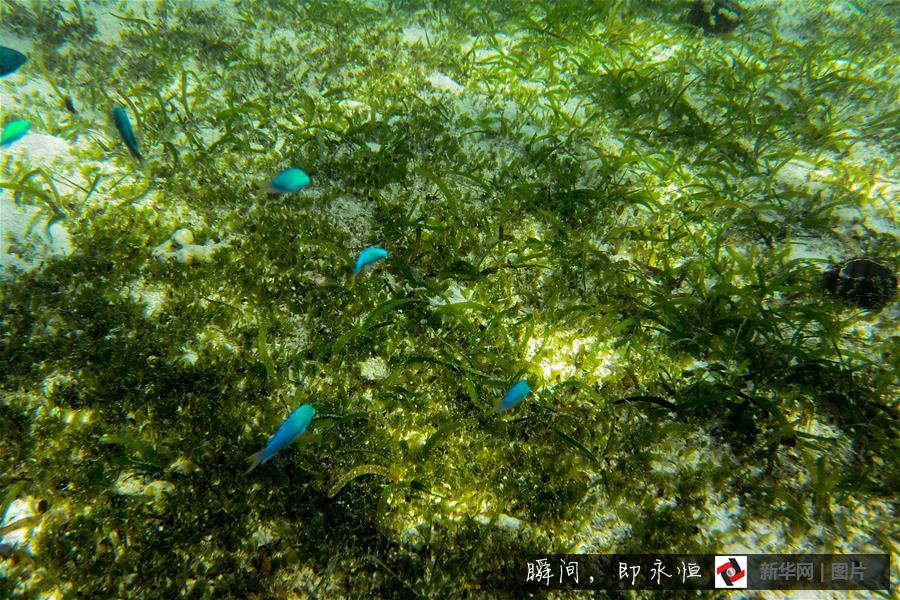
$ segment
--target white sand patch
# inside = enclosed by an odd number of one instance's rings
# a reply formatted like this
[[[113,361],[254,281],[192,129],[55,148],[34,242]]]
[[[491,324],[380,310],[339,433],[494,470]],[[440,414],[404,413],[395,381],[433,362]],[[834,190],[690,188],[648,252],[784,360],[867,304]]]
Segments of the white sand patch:
[[[58,221],[47,227],[50,215],[47,209],[32,205],[17,205],[12,199],[12,191],[0,189],[0,277],[5,277],[14,270],[29,271],[43,265],[48,258],[68,256],[71,252],[72,246],[69,233],[62,222]]]
[[[128,22],[113,16],[113,11],[117,14],[124,14],[117,11],[110,10],[110,7],[99,6],[95,6],[85,3],[84,8],[86,13],[93,17],[95,25],[97,29],[97,37],[101,39],[106,43],[111,44],[118,40],[123,30],[128,28]]]
[[[377,381],[386,378],[389,374],[388,366],[385,360],[380,357],[371,357],[359,364],[361,376],[365,379],[371,381]]]
[[[358,198],[350,196],[341,196],[332,201],[329,208],[337,223],[341,228],[350,233],[354,245],[361,246],[371,243],[369,239],[373,220],[373,210],[370,203]]]
[[[821,189],[825,186],[825,179],[834,176],[830,169],[817,169],[815,164],[797,159],[792,159],[778,170],[778,179],[787,185],[798,188],[807,187],[813,191]]]
[[[678,52],[682,49],[682,44],[676,44],[672,46],[659,46],[653,49],[651,53],[649,54],[648,59],[651,63],[658,63],[667,61],[674,56],[677,56]]]
[[[608,377],[613,371],[620,358],[596,337],[584,337],[577,331],[562,330],[554,328],[547,334],[538,328],[526,343],[526,359],[540,370],[544,383],[553,384],[570,379],[583,379],[585,383],[589,384]]]
[[[578,537],[583,539],[573,551],[587,553],[609,553],[620,547],[628,538],[631,532],[631,525],[624,523],[612,509],[595,513],[585,531]]]
[[[128,295],[132,300],[145,304],[145,309],[144,313],[146,317],[151,318],[161,313],[163,304],[165,300],[166,291],[164,287],[148,285],[142,278],[134,282],[129,286]]]
[[[346,112],[353,113],[361,111],[370,110],[369,105],[365,103],[358,100],[352,99],[341,99],[338,103]]]
[[[19,36],[15,33],[4,28],[1,20],[0,23],[0,45],[14,49],[26,55],[27,58],[31,56],[34,45],[34,41],[26,37]],[[0,9],[0,18],[3,14],[2,9]],[[13,75],[9,75],[8,77],[13,77]]]
[[[430,298],[429,304],[434,307],[458,304],[471,301],[471,291],[467,291],[460,287],[458,282],[453,282],[441,295]]]
[[[891,212],[879,210],[878,206],[874,204],[867,204],[861,210],[864,224],[867,230],[890,237],[896,237],[900,231],[898,228],[897,223]]]
[[[824,262],[835,259],[841,256],[844,251],[844,246],[836,240],[810,237],[806,238],[796,238],[790,242],[791,252],[789,256],[790,261],[799,259],[808,260],[819,262]]]
[[[68,141],[54,136],[35,132],[33,126],[24,137],[10,145],[0,149],[0,159],[8,155],[27,163],[31,166],[49,166],[57,159],[69,157],[71,146]]]
[[[875,233],[880,233],[889,236],[895,236],[899,233],[895,220],[881,208],[873,204],[869,204],[858,208],[843,208],[835,211],[835,215],[841,220],[841,234],[844,239],[852,239],[856,237],[868,237]]]
[[[165,496],[174,491],[174,485],[168,481],[162,480],[152,480],[147,476],[128,471],[120,473],[114,485],[114,489],[117,494],[127,496],[144,496],[149,497],[153,500],[153,504],[157,510],[161,510],[164,506]]]
[[[460,85],[445,74],[435,71],[428,76],[427,81],[435,88],[439,90],[449,92],[454,94],[458,94],[464,91],[464,87]]]
[[[180,229],[173,233],[172,237],[153,249],[153,255],[161,259],[173,259],[186,264],[191,264],[197,262],[210,262],[217,250],[230,245],[230,240],[224,240],[216,243],[209,239],[204,245],[193,244],[194,237],[189,229]]]
[[[32,497],[16,498],[9,506],[0,524],[1,529],[17,524],[19,525],[0,536],[0,545],[11,545],[15,547],[24,546],[29,553],[31,553],[30,542],[40,528],[41,521],[36,509],[37,501]]]
[[[415,26],[409,26],[402,29],[402,40],[409,45],[414,45],[418,44],[429,45],[429,33],[422,27],[417,25]]]

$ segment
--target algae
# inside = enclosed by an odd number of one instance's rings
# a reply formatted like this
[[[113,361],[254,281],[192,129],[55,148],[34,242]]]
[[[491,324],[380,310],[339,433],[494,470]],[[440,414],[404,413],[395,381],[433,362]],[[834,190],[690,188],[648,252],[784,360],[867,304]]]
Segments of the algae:
[[[71,116],[54,96],[29,92],[27,67],[1,82],[4,107],[69,144],[68,155],[36,170],[25,153],[4,155],[1,188],[69,230],[75,250],[31,271],[6,270],[0,282],[0,497],[42,498],[50,506],[29,542],[0,563],[0,593],[29,598],[51,593],[97,597],[494,597],[498,582],[519,580],[526,551],[894,551],[897,480],[896,308],[874,313],[843,306],[817,286],[830,258],[867,255],[897,267],[896,15],[872,2],[864,15],[824,11],[825,2],[755,4],[734,33],[710,37],[683,21],[688,2],[378,2],[263,0],[214,3],[12,0],[4,4],[2,30],[33,40],[32,53],[81,110]],[[316,405],[318,442],[287,449],[248,477],[243,462],[302,401]],[[115,135],[104,131],[104,110],[127,102],[148,166],[138,170]],[[201,240],[230,240],[203,260],[185,264],[153,256],[182,227]],[[295,164],[312,175],[314,185],[291,197],[268,198],[256,184]],[[372,243],[390,249],[392,259],[364,278],[350,278],[358,250]],[[536,392],[503,418],[492,409],[512,381],[526,375]],[[152,485],[145,493],[122,493],[124,480]],[[380,358],[378,378],[361,368]]]

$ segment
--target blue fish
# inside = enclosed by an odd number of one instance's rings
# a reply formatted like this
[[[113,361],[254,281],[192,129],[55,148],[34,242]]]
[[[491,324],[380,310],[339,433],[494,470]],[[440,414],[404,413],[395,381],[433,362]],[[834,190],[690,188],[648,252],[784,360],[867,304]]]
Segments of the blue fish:
[[[25,55],[13,49],[4,46],[0,46],[0,77],[6,76],[14,72],[25,63],[27,59]]]
[[[14,120],[5,125],[0,136],[0,147],[7,146],[22,138],[27,132],[30,126],[29,122],[25,120]]]
[[[249,457],[251,464],[248,473],[256,467],[272,458],[279,451],[294,441],[297,437],[306,432],[316,413],[314,407],[309,404],[302,404],[285,420],[263,449]]]
[[[502,413],[518,404],[532,391],[527,381],[523,379],[518,382],[509,390],[501,401],[497,404],[496,409],[498,413]]]
[[[301,190],[310,184],[311,180],[310,176],[302,170],[297,168],[291,168],[281,172],[272,179],[268,187],[268,191],[275,193],[292,193]]]
[[[363,268],[371,264],[384,259],[388,257],[389,253],[385,250],[379,247],[372,246],[365,249],[361,252],[356,262],[354,271],[354,275],[359,274]]]
[[[133,156],[143,163],[143,158],[141,154],[130,122],[127,114],[123,108],[119,107],[114,107],[112,113],[114,123],[122,138],[125,144]]]

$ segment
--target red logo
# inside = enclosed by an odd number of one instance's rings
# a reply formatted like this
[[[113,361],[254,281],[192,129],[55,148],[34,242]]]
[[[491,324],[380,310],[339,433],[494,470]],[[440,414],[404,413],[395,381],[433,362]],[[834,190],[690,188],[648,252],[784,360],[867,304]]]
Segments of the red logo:
[[[715,588],[720,589],[734,589],[747,587],[747,561],[746,556],[738,556],[734,557],[724,556],[717,556],[715,563],[716,576],[715,581]]]

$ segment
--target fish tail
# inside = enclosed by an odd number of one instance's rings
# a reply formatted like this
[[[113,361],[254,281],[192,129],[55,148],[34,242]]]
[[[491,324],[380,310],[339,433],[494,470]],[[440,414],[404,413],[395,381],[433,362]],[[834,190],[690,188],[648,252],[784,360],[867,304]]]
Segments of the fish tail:
[[[123,131],[123,135],[126,146],[134,158],[138,160],[139,163],[143,164],[144,160],[134,136],[130,129],[127,136]]]
[[[254,470],[257,466],[263,462],[262,459],[263,449],[253,454],[248,457],[247,460],[250,464],[250,466],[244,474],[248,474]]]

